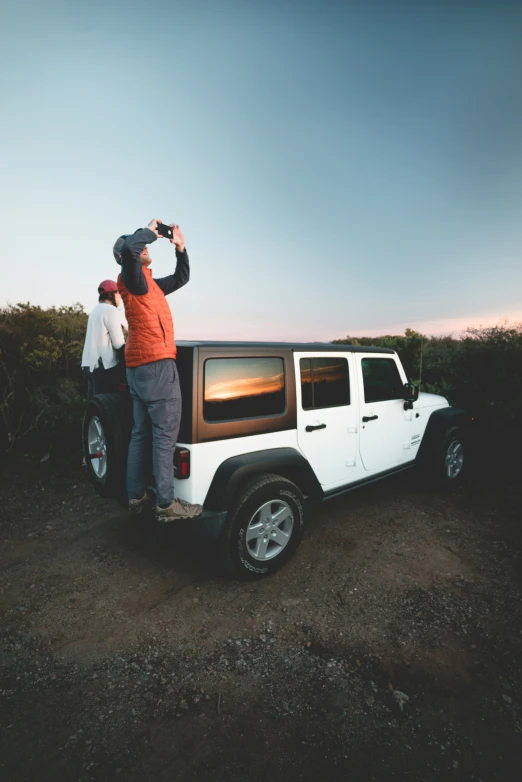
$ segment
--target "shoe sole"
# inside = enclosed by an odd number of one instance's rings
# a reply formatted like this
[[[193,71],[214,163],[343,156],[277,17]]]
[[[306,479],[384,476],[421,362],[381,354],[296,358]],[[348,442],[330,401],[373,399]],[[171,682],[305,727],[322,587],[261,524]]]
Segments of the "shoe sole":
[[[157,513],[156,517],[156,521],[163,523],[168,523],[173,521],[194,519],[197,518],[200,514],[193,516],[178,515],[168,516],[158,515]]]

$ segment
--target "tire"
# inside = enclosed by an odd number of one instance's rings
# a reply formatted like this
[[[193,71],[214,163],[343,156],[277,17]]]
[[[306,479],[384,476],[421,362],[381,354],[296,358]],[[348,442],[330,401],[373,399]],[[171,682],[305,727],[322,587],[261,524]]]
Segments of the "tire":
[[[132,418],[130,411],[129,399],[123,394],[112,393],[95,395],[89,402],[83,420],[83,441],[84,455],[90,480],[97,492],[103,497],[112,497],[127,505],[125,483],[127,454]]]
[[[0,409],[0,458],[6,454],[9,448],[10,440],[7,425],[4,418],[2,411]]]
[[[444,438],[440,455],[437,460],[435,471],[435,475],[438,485],[445,489],[452,489],[462,484],[466,474],[467,470],[468,459],[466,455],[465,440],[462,429],[458,427],[452,427],[446,433]]]
[[[286,564],[297,549],[302,539],[305,517],[305,503],[303,495],[297,486],[285,478],[274,474],[260,474],[242,487],[241,491],[228,513],[218,544],[219,561],[228,576],[250,580],[258,579],[273,573]]]

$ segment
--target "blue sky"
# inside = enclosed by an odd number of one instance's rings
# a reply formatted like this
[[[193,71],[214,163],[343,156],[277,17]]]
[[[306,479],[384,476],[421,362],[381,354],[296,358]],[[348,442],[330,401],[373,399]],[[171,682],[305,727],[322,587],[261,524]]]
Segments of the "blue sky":
[[[522,2],[438,1],[186,0],[182,2],[29,2],[21,0],[2,11],[1,94],[3,108],[0,208],[3,236],[1,304],[28,301],[46,306],[82,302],[88,311],[96,303],[98,282],[118,275],[111,248],[116,236],[144,225],[154,216],[184,228],[193,273],[187,287],[170,297],[177,338],[329,340],[351,334],[400,333],[407,325],[433,334],[508,319],[522,322]],[[164,240],[151,247],[154,274],[164,276],[174,267],[173,247]]]

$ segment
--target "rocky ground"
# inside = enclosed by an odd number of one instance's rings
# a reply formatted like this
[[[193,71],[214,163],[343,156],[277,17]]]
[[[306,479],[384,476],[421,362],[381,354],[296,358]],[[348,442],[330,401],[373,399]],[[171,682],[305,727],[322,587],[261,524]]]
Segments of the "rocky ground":
[[[174,528],[132,519],[116,505],[93,494],[84,470],[50,461],[42,464],[20,457],[4,467],[1,477],[1,722],[0,775],[5,782],[28,780],[177,780],[378,780],[519,780],[522,742],[521,695],[521,589],[522,493],[515,479],[490,486],[482,479],[450,496],[424,489],[408,475],[381,483],[312,509],[302,546],[288,566],[270,579],[250,584],[225,581],[213,569],[212,550],[191,549]]]

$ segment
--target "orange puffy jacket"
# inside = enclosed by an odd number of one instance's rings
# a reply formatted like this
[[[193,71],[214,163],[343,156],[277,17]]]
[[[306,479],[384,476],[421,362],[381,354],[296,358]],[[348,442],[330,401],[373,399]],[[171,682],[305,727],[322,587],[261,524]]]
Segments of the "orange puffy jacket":
[[[142,272],[146,279],[149,292],[139,295],[132,294],[125,285],[120,274],[117,281],[124,305],[129,328],[125,349],[125,362],[127,367],[132,368],[163,359],[176,359],[176,347],[174,339],[174,327],[171,311],[164,293],[153,279],[151,269],[142,267]]]

